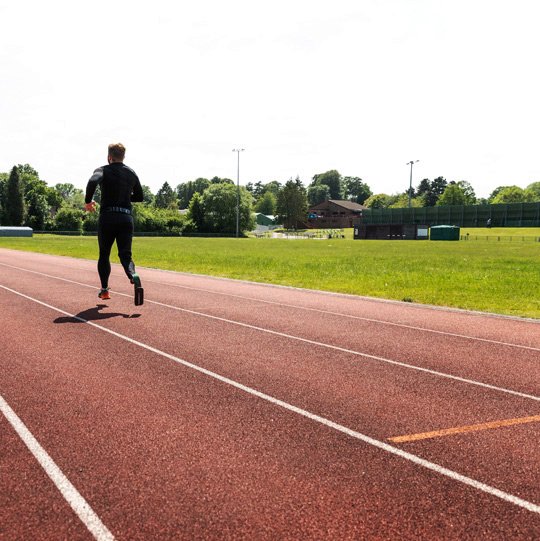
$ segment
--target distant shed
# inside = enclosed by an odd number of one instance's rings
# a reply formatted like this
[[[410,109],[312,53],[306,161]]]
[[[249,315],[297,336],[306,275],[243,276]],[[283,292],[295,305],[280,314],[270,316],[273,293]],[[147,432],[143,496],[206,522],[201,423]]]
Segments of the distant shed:
[[[354,226],[354,239],[396,240],[427,240],[428,236],[428,225],[404,224],[368,224],[360,223]]]
[[[33,237],[33,229],[29,227],[2,226],[0,226],[0,237]]]
[[[274,226],[276,223],[276,217],[272,215],[266,215],[262,213],[256,213],[255,216],[256,220],[256,224],[266,226]]]

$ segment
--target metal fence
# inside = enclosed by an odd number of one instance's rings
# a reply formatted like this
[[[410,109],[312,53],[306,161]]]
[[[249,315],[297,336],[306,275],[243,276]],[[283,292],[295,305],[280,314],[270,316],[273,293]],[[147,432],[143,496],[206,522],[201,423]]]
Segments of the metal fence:
[[[536,242],[540,242],[540,237],[536,236],[516,235],[509,236],[503,235],[473,235],[467,234],[459,236],[461,240],[470,241],[484,241],[507,242],[528,242],[532,243]]]
[[[253,236],[257,238],[261,238],[274,239],[278,238],[285,239],[346,239],[345,229],[322,229],[300,230],[296,231],[290,230],[280,230],[277,231],[273,230],[261,232],[254,232]]]

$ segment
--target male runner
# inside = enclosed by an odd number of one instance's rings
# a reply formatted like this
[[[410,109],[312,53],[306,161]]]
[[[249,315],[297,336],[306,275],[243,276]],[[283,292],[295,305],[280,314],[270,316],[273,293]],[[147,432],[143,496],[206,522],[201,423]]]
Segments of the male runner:
[[[109,259],[112,246],[116,239],[119,258],[126,274],[135,288],[135,305],[143,304],[143,289],[132,259],[132,240],[134,228],[131,202],[143,202],[143,191],[139,180],[135,172],[124,164],[125,148],[121,143],[109,144],[108,151],[108,165],[97,168],[87,183],[85,202],[85,210],[94,213],[96,202],[92,199],[98,184],[101,188],[101,204],[98,225],[98,236],[99,250],[98,271],[101,283],[101,290],[98,294],[99,299],[110,300],[109,286],[108,282],[111,271],[111,267]]]

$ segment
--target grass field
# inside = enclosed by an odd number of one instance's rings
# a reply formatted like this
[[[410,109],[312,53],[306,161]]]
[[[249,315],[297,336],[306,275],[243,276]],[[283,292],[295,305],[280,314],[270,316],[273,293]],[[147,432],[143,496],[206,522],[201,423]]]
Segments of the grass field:
[[[173,270],[378,297],[536,318],[540,318],[540,242],[460,241],[456,242],[404,241],[354,241],[349,239],[318,240],[183,238],[136,237],[134,241],[134,259],[138,265]],[[37,235],[32,238],[0,238],[0,247],[92,259],[97,259],[96,237],[73,237],[49,235]],[[529,230],[519,229],[520,236],[540,236],[537,228]],[[496,236],[498,230],[490,229],[488,234]],[[506,228],[502,234],[509,236]]]
[[[540,228],[461,228],[460,233],[461,237],[469,235],[472,240],[478,238],[479,240],[488,239],[492,241],[500,240],[502,242],[536,241],[540,236]]]

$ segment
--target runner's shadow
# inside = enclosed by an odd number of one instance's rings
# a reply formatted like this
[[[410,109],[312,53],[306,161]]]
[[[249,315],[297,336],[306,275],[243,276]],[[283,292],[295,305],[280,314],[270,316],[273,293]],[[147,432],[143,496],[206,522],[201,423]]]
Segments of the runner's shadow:
[[[60,317],[54,320],[54,323],[82,323],[86,321],[90,321],[103,320],[118,317],[127,318],[125,319],[137,318],[141,316],[139,313],[130,315],[116,312],[100,312],[108,306],[104,304],[99,304],[94,307],[80,312],[74,316],[66,316]]]

